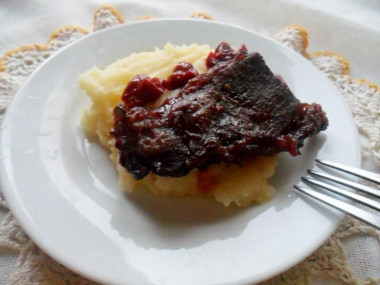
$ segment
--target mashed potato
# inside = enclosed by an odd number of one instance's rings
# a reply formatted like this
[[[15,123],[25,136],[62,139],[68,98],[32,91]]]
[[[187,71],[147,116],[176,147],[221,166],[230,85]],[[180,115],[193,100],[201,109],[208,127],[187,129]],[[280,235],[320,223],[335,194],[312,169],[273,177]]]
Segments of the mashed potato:
[[[174,196],[197,195],[204,195],[211,196],[226,206],[234,203],[239,206],[247,206],[265,201],[274,195],[275,190],[266,182],[274,173],[277,162],[277,156],[258,156],[243,167],[224,163],[210,166],[204,170],[195,169],[185,176],[177,178],[159,176],[151,173],[140,180],[135,180],[118,162],[118,150],[115,146],[115,140],[110,135],[113,125],[113,110],[117,104],[121,102],[121,96],[126,86],[133,76],[140,74],[146,74],[152,77],[167,78],[178,62],[185,61],[190,62],[201,73],[206,72],[205,59],[211,50],[209,46],[202,45],[176,46],[167,43],[164,48],[149,52],[136,53],[119,60],[108,66],[103,70],[95,67],[80,76],[79,81],[81,87],[87,94],[92,102],[88,109],[84,110],[82,117],[82,126],[88,134],[96,137],[103,146],[110,150],[110,157],[117,167],[121,186],[128,192],[138,189],[140,185],[148,187],[153,193]]]

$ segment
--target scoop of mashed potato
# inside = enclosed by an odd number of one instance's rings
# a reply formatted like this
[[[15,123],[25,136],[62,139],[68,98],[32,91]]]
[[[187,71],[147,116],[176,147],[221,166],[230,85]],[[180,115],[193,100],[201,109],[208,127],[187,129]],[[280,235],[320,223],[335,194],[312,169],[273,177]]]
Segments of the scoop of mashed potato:
[[[175,196],[198,195],[211,196],[228,207],[232,202],[239,206],[246,206],[264,202],[274,195],[275,191],[273,187],[268,184],[268,180],[274,173],[277,162],[277,155],[269,156],[258,156],[254,158],[245,165],[241,166],[223,163],[211,165],[203,170],[195,169],[185,176],[181,177],[165,177],[156,175],[152,173],[140,180],[135,180],[118,162],[118,150],[115,146],[115,139],[109,134],[113,127],[113,110],[121,101],[121,97],[126,86],[133,76],[140,74],[145,74],[151,77],[167,78],[172,72],[177,63],[184,61],[191,63],[201,73],[206,72],[205,59],[211,50],[210,46],[204,45],[175,46],[167,43],[163,49],[157,49],[151,52],[142,52],[132,54],[111,64],[104,69],[93,68],[79,76],[79,84],[91,100],[91,104],[83,113],[81,121],[83,128],[88,134],[96,137],[102,145],[110,151],[110,158],[116,165],[119,175],[120,184],[125,191],[130,192],[137,190],[141,186],[147,186],[154,194]]]

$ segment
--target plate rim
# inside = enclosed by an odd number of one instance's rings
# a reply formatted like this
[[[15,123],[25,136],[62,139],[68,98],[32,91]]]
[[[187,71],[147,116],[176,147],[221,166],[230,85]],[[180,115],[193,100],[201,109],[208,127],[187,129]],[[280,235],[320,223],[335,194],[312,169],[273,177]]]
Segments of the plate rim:
[[[28,213],[16,208],[20,204],[17,200],[17,195],[13,193],[14,186],[8,178],[6,174],[7,168],[4,157],[5,157],[4,136],[8,128],[8,123],[11,119],[8,110],[12,110],[16,104],[17,99],[26,87],[33,79],[35,75],[49,63],[65,51],[82,42],[103,33],[107,33],[113,30],[121,29],[136,25],[149,25],[156,22],[202,22],[216,26],[229,27],[241,30],[266,39],[278,46],[289,51],[302,59],[306,63],[313,67],[315,71],[323,75],[325,81],[329,84],[344,107],[352,125],[355,136],[356,162],[356,167],[360,167],[362,158],[362,152],[359,133],[352,114],[347,104],[342,96],[330,80],[314,65],[300,54],[290,48],[283,45],[272,38],[249,29],[237,25],[221,22],[198,19],[174,18],[161,18],[159,19],[150,19],[142,21],[132,21],[90,33],[68,44],[53,54],[35,69],[27,78],[18,89],[7,108],[1,124],[0,141],[0,180],[0,185],[4,196],[10,211],[25,232],[38,247],[39,247],[51,257],[66,267],[77,273],[92,280],[99,282],[107,282],[107,280],[98,278],[77,268],[73,268],[70,263],[56,254],[54,247],[48,246],[40,241],[38,231],[32,224],[28,223],[27,218]],[[263,281],[289,269],[303,260],[320,246],[337,228],[344,217],[342,213],[337,221],[338,221],[329,234],[321,241],[316,239],[314,243],[315,246],[304,252],[303,256],[294,259],[293,262],[289,262],[279,270],[271,274],[258,279],[253,276],[230,282],[220,284],[237,284]]]

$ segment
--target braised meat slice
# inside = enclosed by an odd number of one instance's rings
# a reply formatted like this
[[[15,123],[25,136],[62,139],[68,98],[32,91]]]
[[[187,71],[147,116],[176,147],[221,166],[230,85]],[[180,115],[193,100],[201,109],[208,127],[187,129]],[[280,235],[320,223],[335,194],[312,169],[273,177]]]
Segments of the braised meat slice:
[[[232,57],[217,62],[205,73],[190,79],[174,98],[167,99],[160,107],[155,109],[142,105],[119,104],[114,111],[114,129],[112,133],[116,140],[116,146],[120,152],[120,164],[137,179],[141,179],[150,172],[163,176],[179,177],[185,175],[195,168],[201,169],[213,163],[223,162],[241,164],[256,155],[270,155],[285,151],[296,156],[305,139],[327,128],[328,121],[319,104],[300,103],[294,96],[285,83],[271,72],[259,53],[247,53],[245,49],[241,49]]]

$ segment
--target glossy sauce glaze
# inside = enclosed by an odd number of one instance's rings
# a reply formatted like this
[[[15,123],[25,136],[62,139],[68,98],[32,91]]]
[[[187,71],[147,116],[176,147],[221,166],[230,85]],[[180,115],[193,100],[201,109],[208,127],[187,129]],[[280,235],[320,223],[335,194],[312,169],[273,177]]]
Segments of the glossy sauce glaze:
[[[316,104],[299,103],[285,83],[272,73],[259,53],[248,53],[244,45],[236,52],[228,43],[222,43],[206,58],[206,64],[209,68],[207,72],[193,77],[192,66],[174,68],[174,76],[170,76],[167,81],[186,83],[176,97],[166,99],[160,107],[153,109],[146,105],[163,94],[169,85],[164,81],[157,78],[150,79],[144,76],[141,87],[131,88],[137,81],[132,80],[123,96],[123,103],[114,109],[114,129],[112,134],[116,139],[116,146],[120,152],[120,163],[137,179],[141,179],[150,172],[163,176],[179,177],[185,175],[194,168],[203,169],[211,164],[222,162],[241,164],[257,155],[270,155],[287,150],[291,155],[297,155],[305,139],[326,128],[329,122],[320,106]]]

